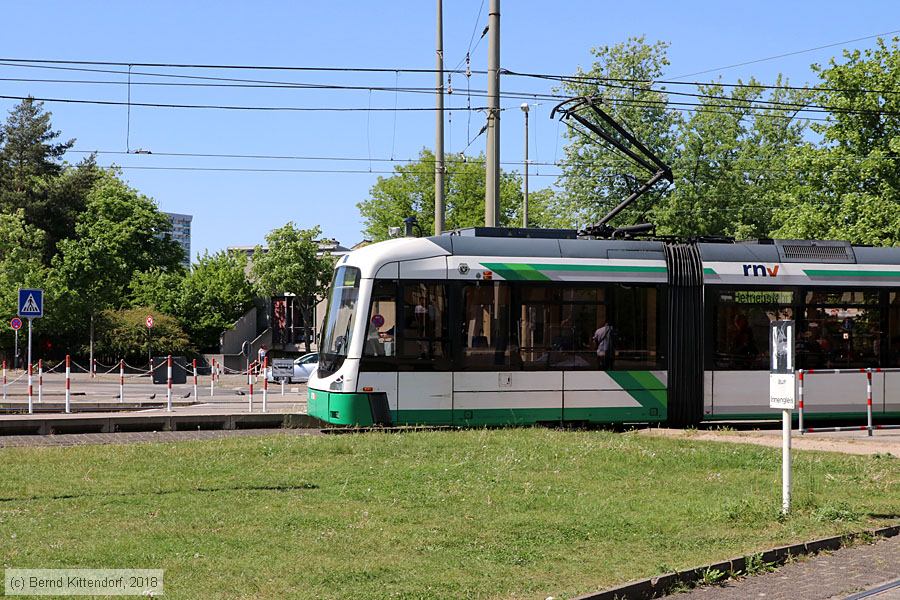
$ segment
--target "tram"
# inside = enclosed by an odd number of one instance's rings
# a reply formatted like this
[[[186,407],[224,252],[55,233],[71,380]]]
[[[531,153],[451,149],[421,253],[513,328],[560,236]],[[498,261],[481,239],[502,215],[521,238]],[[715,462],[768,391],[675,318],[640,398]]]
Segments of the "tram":
[[[342,257],[336,266],[321,334],[318,369],[308,383],[308,413],[329,424],[354,426],[423,424],[465,426],[548,423],[635,423],[664,422],[685,427],[702,421],[777,418],[780,412],[768,408],[768,322],[781,318],[797,320],[798,367],[809,368],[900,367],[900,249],[860,247],[839,241],[674,242],[643,240],[579,239],[570,231],[477,228],[434,237],[396,239],[367,246]],[[808,418],[847,418],[865,415],[865,389],[856,374],[807,379]],[[874,411],[876,418],[900,417],[900,372],[874,373]]]

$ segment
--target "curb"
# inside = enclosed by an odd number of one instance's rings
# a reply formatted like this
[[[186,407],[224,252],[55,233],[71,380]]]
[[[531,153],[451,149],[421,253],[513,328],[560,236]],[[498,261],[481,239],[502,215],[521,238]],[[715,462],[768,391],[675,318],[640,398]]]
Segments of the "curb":
[[[577,596],[574,600],[641,600],[665,596],[672,587],[678,584],[692,584],[702,579],[705,571],[718,570],[726,573],[730,571],[743,571],[750,556],[742,556],[723,561],[634,581],[612,588]],[[815,554],[824,551],[836,550],[862,537],[889,538],[900,534],[900,524],[876,529],[819,539],[807,542],[773,548],[760,553],[764,562],[780,566],[792,557]]]

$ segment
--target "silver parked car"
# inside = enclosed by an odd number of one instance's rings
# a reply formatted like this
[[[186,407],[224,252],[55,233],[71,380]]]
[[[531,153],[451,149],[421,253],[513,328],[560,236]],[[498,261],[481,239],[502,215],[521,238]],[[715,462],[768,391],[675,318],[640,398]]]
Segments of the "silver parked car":
[[[303,383],[307,382],[310,376],[318,367],[318,353],[310,353],[302,356],[294,360],[293,365],[293,375],[286,381],[289,383]],[[271,366],[266,371],[266,376],[269,382],[279,382],[280,378],[276,379],[273,375]]]

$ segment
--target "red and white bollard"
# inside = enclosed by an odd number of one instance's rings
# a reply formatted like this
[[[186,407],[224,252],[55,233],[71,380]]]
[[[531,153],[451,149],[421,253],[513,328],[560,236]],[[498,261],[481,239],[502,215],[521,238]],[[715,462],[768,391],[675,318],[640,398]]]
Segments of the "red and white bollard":
[[[262,408],[263,413],[267,412],[267,401],[268,381],[268,377],[266,372],[268,361],[268,357],[264,357],[262,366],[263,380]]]
[[[210,397],[214,396],[215,372],[216,368],[215,359],[211,359],[210,366]]]
[[[801,434],[805,433],[804,430],[804,370],[800,369],[798,372],[798,429]]]
[[[873,405],[872,398],[873,394],[872,377],[872,370],[868,368],[866,372],[867,380],[867,424],[868,436],[873,436]]]
[[[172,356],[168,354],[167,359],[167,411],[171,413],[173,409],[172,388],[172,381],[173,377],[172,364]]]
[[[152,357],[150,358],[149,367],[149,374],[152,380],[153,377],[154,371],[154,362]]]
[[[198,383],[197,366],[197,362],[194,358],[192,362],[193,372],[193,395],[196,401],[198,397]]]
[[[119,395],[120,403],[125,401],[124,398],[124,384],[125,380],[124,367],[124,359],[120,359],[119,368],[120,382],[120,391]]]
[[[42,359],[39,359],[38,364],[38,403],[42,405],[42,390],[43,378]]]
[[[7,365],[6,360],[3,360],[2,363],[3,388],[3,400],[6,401],[7,399],[7,390],[8,386],[7,373]]]
[[[253,380],[252,365],[248,365],[247,373],[248,377],[249,390],[248,403],[249,401],[248,409],[252,414],[253,406],[254,385]]]
[[[70,387],[71,379],[71,373],[70,356],[67,353],[65,363],[65,413],[71,413],[71,391]]]
[[[28,413],[33,415],[33,366],[29,361],[28,368]]]
[[[92,358],[90,366],[91,372],[91,378],[92,378],[96,377],[97,367],[97,360]]]

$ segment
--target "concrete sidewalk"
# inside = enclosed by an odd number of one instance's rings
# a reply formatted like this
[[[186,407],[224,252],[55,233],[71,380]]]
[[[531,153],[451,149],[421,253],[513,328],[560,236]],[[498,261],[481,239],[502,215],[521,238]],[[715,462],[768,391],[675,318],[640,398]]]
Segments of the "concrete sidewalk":
[[[863,590],[872,589],[897,579],[900,575],[900,535],[870,544],[856,545],[832,552],[799,559],[783,566],[772,572],[730,581],[722,585],[696,588],[687,592],[673,594],[668,597],[680,600],[741,600],[754,599],[777,600],[818,600],[845,599]],[[879,600],[900,600],[900,588],[895,588],[869,597]]]

